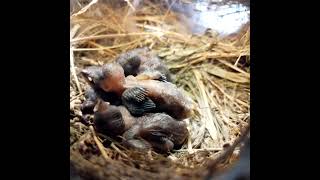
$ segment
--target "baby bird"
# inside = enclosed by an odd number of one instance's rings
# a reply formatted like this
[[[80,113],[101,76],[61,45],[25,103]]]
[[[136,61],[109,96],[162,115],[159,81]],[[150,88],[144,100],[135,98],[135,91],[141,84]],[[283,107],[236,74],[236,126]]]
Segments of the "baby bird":
[[[125,107],[121,106],[117,106],[111,105],[109,103],[99,99],[97,103],[94,108],[94,117],[93,121],[95,129],[100,133],[111,137],[115,137],[121,135],[126,131],[133,126],[134,123],[136,123],[136,120]]]
[[[90,86],[85,92],[85,100],[82,104],[81,106],[81,110],[83,114],[93,114],[93,109],[97,102],[97,99],[100,98],[105,101],[109,102],[114,105],[120,105],[121,103],[121,99],[119,96],[112,92],[106,92],[102,89],[101,88],[98,83],[99,81],[99,77],[103,76],[102,72],[102,68],[98,66],[91,66],[81,71],[81,73],[85,80],[89,85]]]
[[[140,116],[148,112],[164,112],[177,120],[181,120],[190,117],[193,111],[194,107],[193,101],[182,92],[173,84],[169,82],[164,82],[150,79],[142,80],[132,76],[125,77],[123,68],[119,64],[115,63],[110,63],[102,66],[100,71],[92,74],[87,74],[87,79],[92,80],[89,82],[105,91],[107,93],[113,93],[121,97],[122,103],[133,115]]]
[[[151,79],[163,81],[167,81],[172,82],[172,78],[170,74],[169,70],[159,57],[146,47],[142,48],[138,48],[121,54],[116,58],[115,62],[121,65],[124,70],[124,71],[125,76],[134,75],[132,76],[137,76],[142,79]]]
[[[185,121],[177,121],[168,115],[163,113],[155,113],[153,114],[147,114],[143,116],[138,118],[137,123],[132,126],[129,130],[125,132],[123,136],[125,139],[124,143],[127,147],[140,150],[146,150],[151,148],[155,151],[161,153],[167,153],[175,149],[179,149],[186,141],[189,134],[186,125]]]
[[[113,137],[123,134],[124,139],[123,143],[126,147],[131,148],[138,150],[148,150],[152,149],[158,152],[162,153],[166,153],[170,151],[175,148],[180,148],[185,142],[189,134],[186,125],[184,121],[177,121],[168,115],[163,113],[146,114],[146,115],[139,117],[133,117],[130,113],[125,107],[121,106],[117,106],[109,105],[107,102],[99,101],[95,107],[94,124],[96,131],[102,134],[107,135]]]

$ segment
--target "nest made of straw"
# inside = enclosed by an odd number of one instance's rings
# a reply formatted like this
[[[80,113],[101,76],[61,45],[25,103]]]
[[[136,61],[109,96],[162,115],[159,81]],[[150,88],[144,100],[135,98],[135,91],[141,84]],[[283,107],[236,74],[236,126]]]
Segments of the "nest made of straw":
[[[193,35],[175,13],[159,5],[147,0],[141,8],[136,8],[126,0],[124,4],[100,3],[93,0],[90,4],[71,16],[71,26],[70,31],[71,35],[70,54],[71,72],[70,83],[70,158],[75,169],[82,169],[81,176],[96,179],[103,179],[107,177],[117,179],[129,178],[144,179],[157,178],[161,179],[176,178],[201,178],[209,160],[214,159],[222,151],[225,144],[233,142],[241,133],[241,128],[247,126],[250,116],[249,112],[250,84],[250,28],[245,28],[238,34],[232,38],[219,38],[214,32],[210,31],[203,35]],[[115,141],[110,144],[103,146],[105,138],[95,134],[94,130],[81,123],[81,116],[80,105],[84,99],[84,91],[88,87],[84,80],[79,74],[80,70],[85,66],[96,65],[112,62],[117,55],[132,49],[149,46],[161,57],[175,77],[175,84],[186,92],[197,104],[197,113],[187,120],[190,136],[187,144],[181,149],[176,151],[167,157],[154,153],[144,154],[127,150]]]

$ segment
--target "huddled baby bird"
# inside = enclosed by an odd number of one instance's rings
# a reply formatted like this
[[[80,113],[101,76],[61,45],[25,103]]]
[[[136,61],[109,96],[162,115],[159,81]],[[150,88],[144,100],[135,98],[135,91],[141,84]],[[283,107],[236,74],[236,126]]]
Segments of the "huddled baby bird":
[[[94,114],[93,123],[95,130],[101,134],[112,137],[123,136],[122,143],[127,148],[138,150],[153,150],[160,153],[167,153],[175,149],[179,149],[188,139],[189,133],[184,119],[188,118],[192,115],[194,107],[193,101],[172,83],[172,78],[168,69],[158,56],[153,53],[149,48],[139,48],[119,55],[113,63],[105,64],[101,66],[91,66],[83,69],[81,73],[90,87],[86,92],[84,101],[81,107],[83,114]]]

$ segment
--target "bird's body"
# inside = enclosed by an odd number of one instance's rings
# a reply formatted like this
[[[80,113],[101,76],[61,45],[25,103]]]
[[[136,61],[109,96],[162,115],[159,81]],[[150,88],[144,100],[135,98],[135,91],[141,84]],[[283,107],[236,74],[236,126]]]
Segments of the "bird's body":
[[[127,147],[135,149],[146,150],[152,148],[157,151],[163,153],[170,151],[174,148],[180,147],[186,140],[188,136],[188,131],[186,125],[184,121],[177,121],[168,115],[163,113],[152,113],[139,117],[133,117],[130,113],[125,107],[121,106],[117,106],[109,105],[108,103],[100,101],[97,105],[95,109],[94,124],[95,128],[99,133],[110,136],[119,136],[123,135],[124,139],[124,143]]]

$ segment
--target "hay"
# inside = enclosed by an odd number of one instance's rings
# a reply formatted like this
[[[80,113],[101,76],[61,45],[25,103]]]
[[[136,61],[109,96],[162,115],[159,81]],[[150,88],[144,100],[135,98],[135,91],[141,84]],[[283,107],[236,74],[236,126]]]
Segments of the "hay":
[[[70,67],[71,74],[70,95],[70,147],[71,151],[70,158],[76,168],[83,171],[79,172],[85,177],[92,177],[97,180],[107,176],[117,179],[148,179],[157,177],[158,179],[185,178],[197,179],[203,177],[206,172],[206,167],[211,160],[216,158],[222,152],[225,144],[232,144],[241,133],[241,129],[247,126],[250,118],[250,107],[249,103],[250,93],[250,28],[245,29],[233,39],[219,37],[213,32],[209,32],[204,35],[193,35],[177,17],[174,12],[165,9],[160,5],[147,0],[144,6],[137,8],[127,0],[116,8],[108,4],[93,1],[90,5],[71,16]],[[79,74],[80,70],[86,66],[93,65],[99,65],[113,61],[117,55],[132,49],[145,46],[152,48],[165,62],[174,76],[176,85],[185,91],[197,103],[197,111],[194,116],[186,120],[191,135],[186,145],[182,149],[177,150],[168,157],[151,152],[146,154],[127,150],[115,141],[105,147],[101,146],[107,137],[96,136],[94,132],[80,122],[82,114],[80,110],[80,104],[84,100],[83,91],[88,88],[84,80]]]

